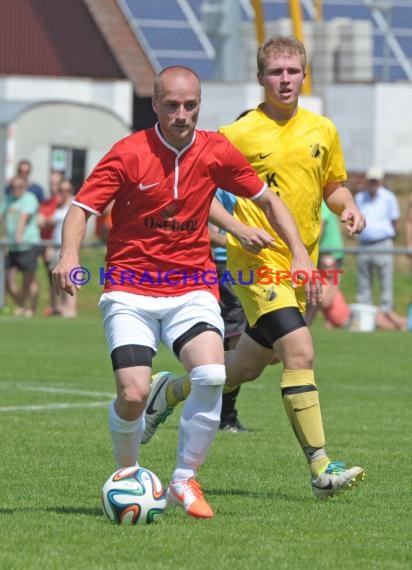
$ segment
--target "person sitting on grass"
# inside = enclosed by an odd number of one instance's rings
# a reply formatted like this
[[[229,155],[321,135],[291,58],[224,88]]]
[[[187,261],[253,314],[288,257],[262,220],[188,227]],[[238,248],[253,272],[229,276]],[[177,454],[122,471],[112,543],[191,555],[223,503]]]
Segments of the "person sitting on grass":
[[[349,323],[351,313],[351,309],[345,298],[344,294],[340,288],[339,282],[338,263],[334,256],[330,254],[324,254],[320,257],[318,266],[321,273],[323,291],[322,296],[317,305],[311,305],[308,310],[305,317],[307,323],[310,324],[313,320],[317,312],[321,310],[324,316],[326,328],[339,328],[346,327]]]

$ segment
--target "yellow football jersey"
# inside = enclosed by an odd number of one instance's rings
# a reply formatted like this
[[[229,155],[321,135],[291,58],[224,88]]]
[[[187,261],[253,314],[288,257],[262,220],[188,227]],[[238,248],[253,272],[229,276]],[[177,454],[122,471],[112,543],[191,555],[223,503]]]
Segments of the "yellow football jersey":
[[[315,266],[318,258],[320,226],[320,212],[324,186],[330,182],[343,182],[346,178],[346,173],[343,154],[336,127],[329,119],[301,108],[293,118],[287,121],[276,121],[270,118],[259,107],[231,125],[222,127],[220,131],[242,152],[271,190],[277,193],[291,212],[299,228],[301,237]],[[238,198],[235,213],[236,218],[246,224],[264,229],[275,237],[274,247],[263,249],[258,256],[249,253],[242,248],[237,240],[228,234],[228,267],[233,270],[252,269],[264,265],[289,270],[291,255],[286,245],[271,227],[264,213],[250,200]]]

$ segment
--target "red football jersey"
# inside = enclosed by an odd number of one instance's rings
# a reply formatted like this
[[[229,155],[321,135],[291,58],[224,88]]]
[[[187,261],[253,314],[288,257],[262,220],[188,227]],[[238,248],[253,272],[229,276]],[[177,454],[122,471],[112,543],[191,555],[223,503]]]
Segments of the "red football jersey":
[[[97,165],[76,196],[75,204],[99,216],[113,198],[112,224],[107,243],[106,270],[100,272],[105,291],[122,291],[151,296],[177,296],[196,289],[216,290],[212,283],[214,275],[209,271],[215,271],[207,228],[209,211],[217,186],[243,197],[258,197],[266,187],[240,152],[222,134],[196,130],[192,140],[185,148],[178,150],[167,143],[157,125],[153,128],[138,132],[116,143]]]
[[[48,199],[42,202],[39,207],[39,214],[41,214],[47,219],[52,218],[59,204],[59,199],[57,196],[53,196]],[[41,239],[46,240],[52,240],[53,229],[54,230],[53,226],[49,226],[40,230],[40,235]]]

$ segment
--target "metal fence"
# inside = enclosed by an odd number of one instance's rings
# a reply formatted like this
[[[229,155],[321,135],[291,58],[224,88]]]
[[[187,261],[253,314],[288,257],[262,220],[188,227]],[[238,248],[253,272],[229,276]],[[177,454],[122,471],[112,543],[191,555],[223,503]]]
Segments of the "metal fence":
[[[14,243],[4,239],[0,241],[0,309],[5,305],[5,260],[7,248]],[[373,254],[391,254],[395,256],[406,255],[412,257],[412,247],[395,247],[391,248],[373,248]],[[358,255],[365,252],[365,247],[355,246],[357,247],[333,248],[321,249],[319,253],[341,253],[345,254]],[[50,240],[42,240],[37,244],[39,247],[44,246],[54,246],[58,248],[61,246]],[[87,249],[99,247],[103,247],[101,242],[91,242],[83,244],[82,248]]]

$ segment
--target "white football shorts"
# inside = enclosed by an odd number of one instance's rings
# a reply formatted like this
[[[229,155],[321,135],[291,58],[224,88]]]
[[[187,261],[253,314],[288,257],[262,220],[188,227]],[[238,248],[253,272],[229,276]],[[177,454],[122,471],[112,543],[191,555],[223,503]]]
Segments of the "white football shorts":
[[[116,347],[132,344],[136,344],[150,347],[156,352],[160,340],[171,350],[175,341],[197,323],[204,322],[213,326],[220,330],[223,338],[224,325],[220,312],[220,307],[214,295],[207,291],[201,290],[190,292],[180,296],[166,297],[152,297],[117,291],[102,294],[98,305],[103,317],[103,323],[110,354]]]

